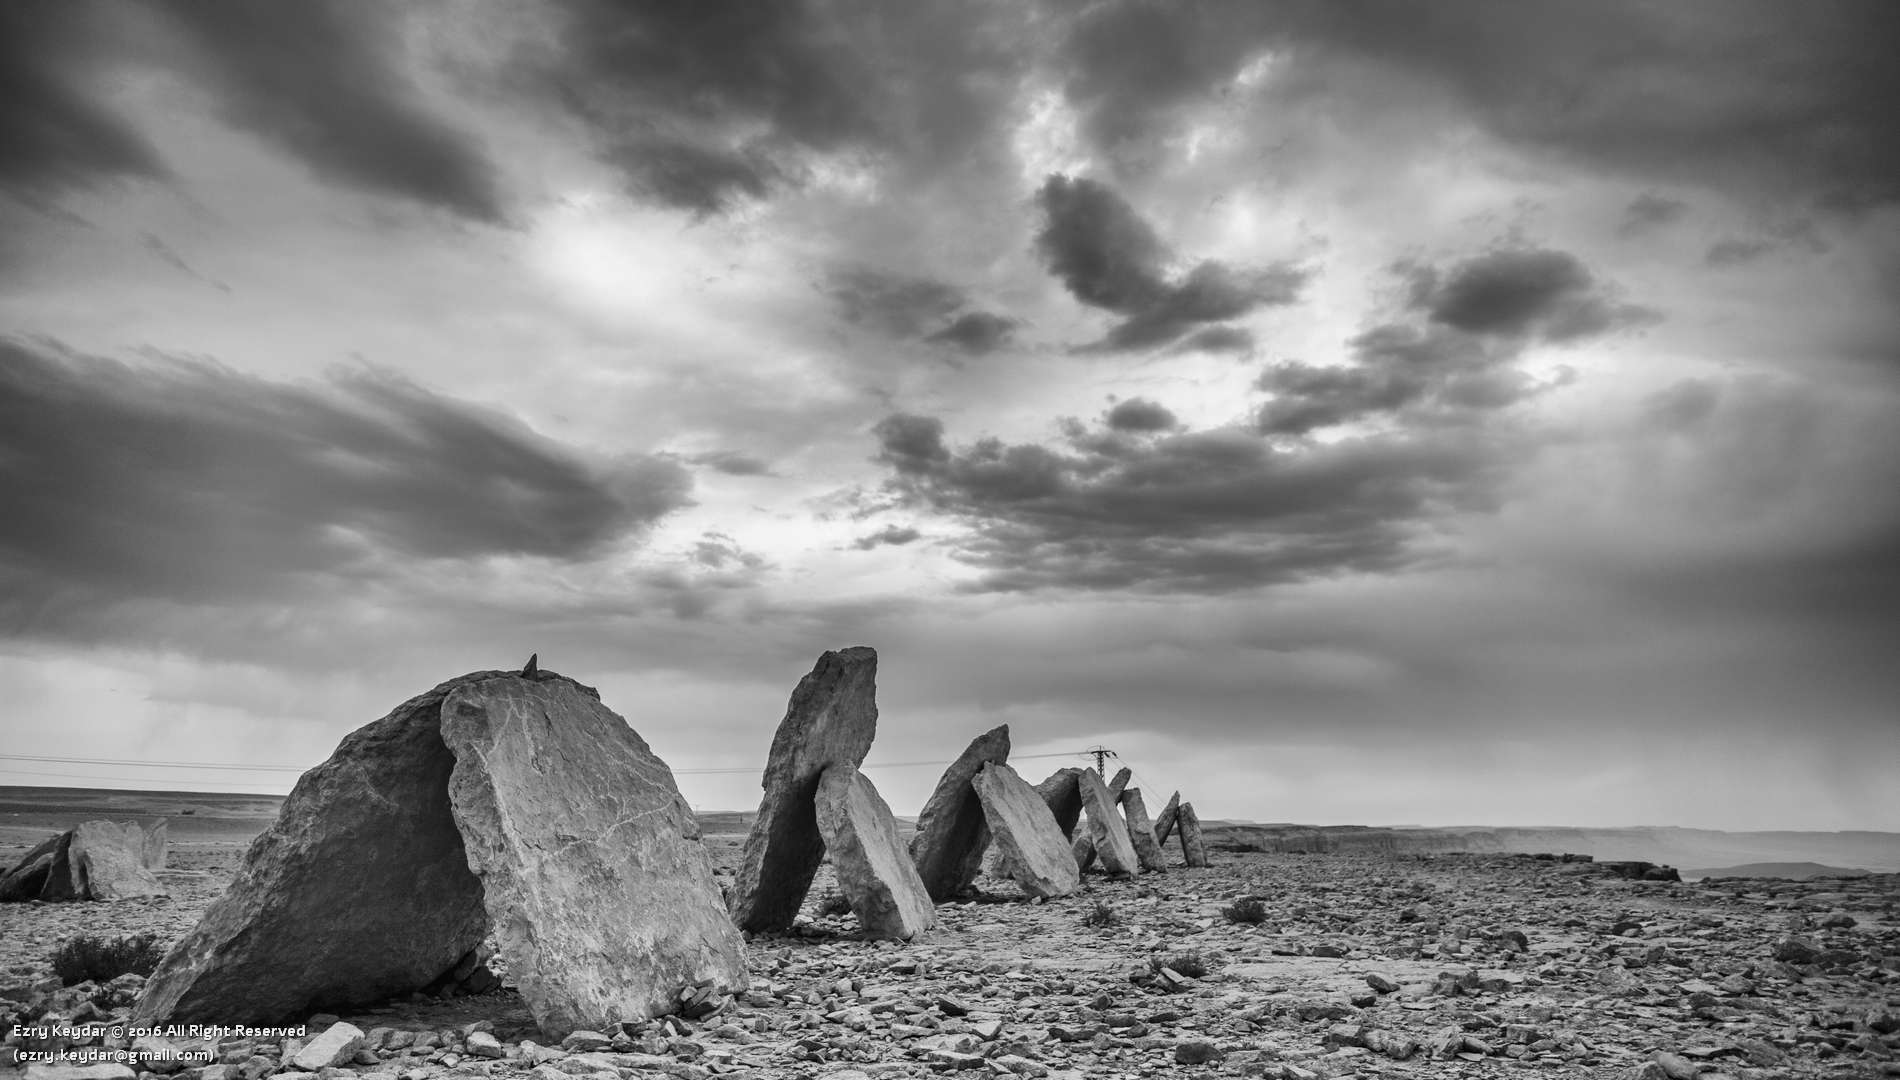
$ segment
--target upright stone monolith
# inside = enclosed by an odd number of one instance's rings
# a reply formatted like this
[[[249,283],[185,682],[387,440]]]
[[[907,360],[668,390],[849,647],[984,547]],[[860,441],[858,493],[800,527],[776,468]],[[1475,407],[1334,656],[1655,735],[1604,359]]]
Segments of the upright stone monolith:
[[[1186,865],[1191,868],[1204,868],[1208,865],[1206,852],[1198,818],[1191,803],[1181,803],[1177,818],[1177,827]]]
[[[1069,895],[1080,885],[1080,872],[1054,817],[1041,795],[1005,764],[987,764],[976,774],[973,784],[1000,855],[1005,873],[1030,896],[1051,898]]]
[[[821,775],[833,765],[856,769],[863,761],[875,736],[877,715],[875,699],[876,652],[861,646],[824,654],[794,690],[785,715],[774,736],[762,780],[763,795],[758,814],[745,842],[730,905],[732,919],[741,929],[755,931],[781,930],[791,926],[825,853],[814,802]]]
[[[270,1025],[319,1011],[357,1008],[418,990],[455,971],[492,928],[527,1005],[548,1035],[648,1017],[671,1008],[684,988],[708,984],[733,991],[745,986],[742,941],[723,913],[696,825],[664,765],[592,689],[544,670],[533,675],[481,671],[444,683],[345,737],[332,758],[302,776],[270,828],[255,840],[229,889],[164,957],[132,1013],[139,1026],[191,1022]]]
[[[625,721],[573,682],[537,674],[475,681],[452,690],[441,707],[441,737],[456,761],[447,790],[471,868],[480,881],[485,909],[511,976],[544,1032],[561,1035],[612,1021],[660,1015],[676,1008],[680,989],[710,982],[722,994],[747,987],[743,942],[727,916],[694,813],[679,793],[669,768]]]
[[[1156,820],[1155,837],[1157,844],[1164,848],[1175,826],[1180,803],[1180,795],[1177,790],[1171,796],[1168,802]]]
[[[1088,836],[1106,872],[1113,875],[1134,875],[1140,871],[1140,863],[1129,839],[1126,823],[1116,808],[1115,797],[1093,769],[1084,770],[1079,780],[1089,825]]]
[[[912,940],[936,924],[934,905],[899,837],[895,817],[871,781],[855,768],[841,765],[825,770],[815,796],[816,817],[836,875],[840,891],[858,919],[861,932],[868,939]]]
[[[1121,795],[1121,810],[1124,815],[1130,841],[1142,868],[1148,871],[1160,871],[1166,867],[1160,847],[1155,839],[1154,824],[1148,815],[1140,790],[1130,786]]]
[[[909,845],[910,857],[933,902],[947,902],[967,889],[980,869],[982,854],[990,839],[984,811],[972,786],[972,779],[985,764],[1006,762],[1010,747],[1009,726],[1004,723],[979,736],[946,769],[918,817],[917,830]]]

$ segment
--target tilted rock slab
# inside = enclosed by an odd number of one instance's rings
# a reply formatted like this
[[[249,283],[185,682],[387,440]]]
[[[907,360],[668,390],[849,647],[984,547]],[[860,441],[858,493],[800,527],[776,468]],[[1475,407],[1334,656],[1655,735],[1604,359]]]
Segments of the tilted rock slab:
[[[531,679],[495,670],[449,680],[345,737],[330,759],[302,775],[272,826],[255,840],[229,889],[160,961],[133,1013],[140,1027],[169,1022],[266,1024],[380,1001],[430,985],[483,941],[491,916],[532,1011],[557,1025],[567,1002],[595,997],[614,1002],[614,1013],[589,1018],[591,1027],[630,1018],[655,995],[644,980],[682,968],[695,973],[659,990],[671,994],[699,978],[725,978],[739,946],[729,923],[710,943],[691,936],[703,922],[718,925],[718,895],[702,853],[697,869],[688,850],[672,864],[640,869],[635,861],[694,843],[684,831],[670,835],[684,809],[666,771],[590,689],[546,671]],[[617,949],[630,933],[629,950],[550,978],[545,963],[599,943]],[[631,951],[645,939],[617,922],[677,928],[686,937],[664,941],[659,957]],[[684,911],[659,911],[641,906],[658,895],[677,896]],[[612,991],[593,986],[605,966],[621,972]],[[653,880],[672,871],[700,878],[670,887]],[[482,714],[443,715],[450,697]],[[542,889],[546,895],[525,902],[516,889]],[[518,819],[523,813],[548,816],[537,824]],[[584,909],[564,907],[584,893]]]
[[[1177,828],[1186,865],[1191,868],[1204,868],[1208,866],[1207,856],[1198,818],[1191,803],[1181,803],[1177,817]]]
[[[1080,871],[1054,816],[1039,793],[1006,764],[993,763],[984,765],[973,779],[973,786],[1001,856],[1005,873],[1029,895],[1047,898],[1066,896],[1080,886]]]
[[[1132,777],[1132,770],[1128,767],[1122,767],[1108,782],[1108,788],[1118,805],[1123,793],[1131,781]]]
[[[1165,846],[1174,829],[1180,804],[1180,795],[1177,790],[1171,795],[1170,799],[1156,820],[1155,837],[1157,844]]]
[[[1164,870],[1166,864],[1160,847],[1155,838],[1155,827],[1146,810],[1140,789],[1131,787],[1122,792],[1121,808],[1124,815],[1130,841],[1142,869],[1150,871]]]
[[[1106,873],[1133,875],[1140,872],[1139,860],[1130,842],[1126,824],[1116,808],[1116,798],[1093,769],[1086,769],[1079,780],[1089,824],[1088,836]]]
[[[134,823],[121,824],[96,819],[54,836],[33,847],[0,881],[0,901],[12,902],[34,900],[53,902],[94,900],[107,901],[167,895],[145,858],[151,839]]]
[[[977,737],[944,772],[919,816],[916,831],[909,845],[910,857],[932,900],[942,904],[966,890],[980,869],[983,852],[990,839],[985,813],[971,784],[978,771],[987,764],[1006,762],[1010,747],[1009,725],[1003,724]]]
[[[742,940],[727,916],[695,818],[667,767],[627,723],[593,696],[565,679],[502,677],[461,685],[450,692],[441,708],[441,736],[456,761],[448,783],[448,800],[508,970],[543,1031],[552,1035],[670,1012],[682,988],[710,980],[722,993],[747,987]]]
[[[820,777],[830,766],[839,765],[855,770],[863,761],[875,736],[877,713],[875,698],[876,652],[861,646],[823,654],[795,689],[772,744],[762,780],[764,791],[758,814],[746,838],[731,899],[731,918],[743,930],[768,931],[788,928],[793,921],[824,856],[824,843],[818,828],[814,802]]]
[[[73,832],[68,857],[82,898],[107,901],[168,895],[145,862],[145,835],[135,823],[121,824],[100,820],[82,823]]]
[[[1091,828],[1078,828],[1072,835],[1072,855],[1080,871],[1086,871],[1096,861],[1097,853]],[[1132,776],[1131,770],[1124,766],[1115,776],[1107,788],[1113,804],[1119,803],[1122,793]],[[1081,772],[1090,770],[1075,770],[1077,777],[1077,793],[1078,803],[1082,801],[1080,777]],[[1117,829],[1124,828],[1116,814],[1116,822],[1109,827]]]
[[[934,905],[900,838],[894,815],[869,779],[852,766],[835,765],[822,774],[815,797],[816,820],[831,858],[840,891],[858,919],[863,936],[873,939],[912,940],[936,924]]]

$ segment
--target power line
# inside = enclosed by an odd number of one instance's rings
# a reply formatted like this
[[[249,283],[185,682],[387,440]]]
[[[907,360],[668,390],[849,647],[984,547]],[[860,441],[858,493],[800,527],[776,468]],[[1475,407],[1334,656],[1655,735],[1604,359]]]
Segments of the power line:
[[[79,774],[38,770],[25,770],[0,767],[0,772],[34,779],[55,777],[59,778],[149,784],[193,784],[201,781],[181,778],[110,776]],[[264,781],[219,781],[223,784],[241,786],[261,786],[275,789],[284,786],[280,783]]]
[[[0,753],[0,759],[51,763],[166,768],[185,768],[218,770],[304,772],[307,768],[296,766],[262,765],[248,765],[232,763],[167,762],[125,759],[43,756]]]
[[[760,767],[675,769],[671,771],[676,775],[749,774],[761,772]],[[951,764],[951,760],[921,760],[902,762],[866,762],[858,767],[861,769],[915,767]],[[1075,757],[1079,752],[1012,755],[1009,761]]]

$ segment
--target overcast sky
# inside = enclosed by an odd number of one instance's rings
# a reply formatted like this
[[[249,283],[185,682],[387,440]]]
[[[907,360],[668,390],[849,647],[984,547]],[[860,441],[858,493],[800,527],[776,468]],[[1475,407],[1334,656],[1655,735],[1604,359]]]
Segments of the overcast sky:
[[[21,1],[0,6],[0,753],[309,768],[350,731],[447,677],[527,659],[592,684],[662,754],[701,809],[755,807],[760,766],[791,689],[824,649],[877,647],[881,715],[871,774],[900,814],[918,810],[939,769],[982,730],[1007,721],[1019,756],[1113,747],[1157,805],[1176,787],[1207,817],[1324,823],[1469,823],[1900,829],[1900,133],[1899,4],[1758,0],[1556,3],[1205,2],[301,3]],[[11,760],[0,782],[286,791],[295,774]],[[1022,761],[1031,780],[1077,758]]]

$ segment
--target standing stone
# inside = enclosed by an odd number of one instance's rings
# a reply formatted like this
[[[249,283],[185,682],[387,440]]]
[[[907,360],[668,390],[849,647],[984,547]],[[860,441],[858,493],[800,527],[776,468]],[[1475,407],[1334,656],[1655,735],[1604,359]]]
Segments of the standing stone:
[[[1149,871],[1159,871],[1165,868],[1165,862],[1159,845],[1155,839],[1154,825],[1147,812],[1140,790],[1131,786],[1122,793],[1122,807],[1131,844],[1143,869]]]
[[[82,889],[81,898],[109,901],[163,895],[167,893],[144,863],[144,836],[136,824],[120,825],[110,821],[99,820],[82,823],[74,831],[68,855]]]
[[[1191,803],[1182,803],[1179,808],[1177,823],[1185,862],[1189,868],[1204,868],[1208,866],[1206,852],[1198,818]]]
[[[1089,836],[1106,872],[1112,875],[1132,875],[1139,872],[1139,862],[1128,836],[1127,827],[1116,808],[1115,797],[1093,769],[1085,770],[1079,781],[1089,822]]]
[[[756,819],[745,841],[731,902],[732,919],[742,930],[761,931],[784,929],[792,923],[824,855],[824,843],[817,824],[814,800],[820,778],[829,766],[840,765],[854,770],[861,764],[875,736],[877,713],[875,701],[876,652],[863,646],[823,654],[794,690],[786,713],[775,734],[762,781],[764,793]]]
[[[1155,838],[1158,845],[1165,846],[1175,826],[1180,803],[1180,796],[1178,790],[1171,795],[1170,799],[1156,820]]]
[[[144,832],[141,853],[142,860],[147,869],[156,871],[168,867],[169,841],[168,820],[160,819]]]
[[[869,939],[911,940],[936,924],[932,900],[900,840],[894,816],[870,780],[852,766],[840,765],[825,770],[815,796],[816,821],[829,851],[840,891],[858,919],[862,934]]]
[[[1066,767],[1059,770],[1036,785],[1036,791],[1044,800],[1065,838],[1073,838],[1082,810],[1082,801],[1079,784],[1080,768]]]
[[[380,1001],[425,987],[481,942],[488,926],[481,893],[445,794],[454,762],[441,738],[440,705],[453,688],[501,673],[487,672],[451,680],[397,707],[391,714],[346,736],[330,759],[302,775],[271,826],[253,842],[229,889],[163,958],[135,1008],[135,1024],[148,1027],[165,1021],[266,1025],[326,1009]]]
[[[542,1031],[560,1038],[576,1028],[599,1029],[672,1011],[682,989],[708,983],[722,993],[747,987],[742,938],[727,916],[695,818],[667,767],[625,721],[577,683],[539,671],[535,677],[505,676],[462,684],[441,705],[441,737],[456,762],[448,784],[448,800],[508,969]]]
[[[1028,895],[1050,898],[1072,894],[1080,883],[1080,872],[1052,812],[1036,790],[1005,764],[993,763],[980,768],[972,782],[1007,873]]]
[[[917,830],[909,845],[910,857],[933,902],[946,902],[966,890],[980,869],[982,854],[990,839],[984,811],[971,782],[983,765],[1006,762],[1010,747],[1009,726],[1001,724],[973,740],[943,774],[918,817]]]

